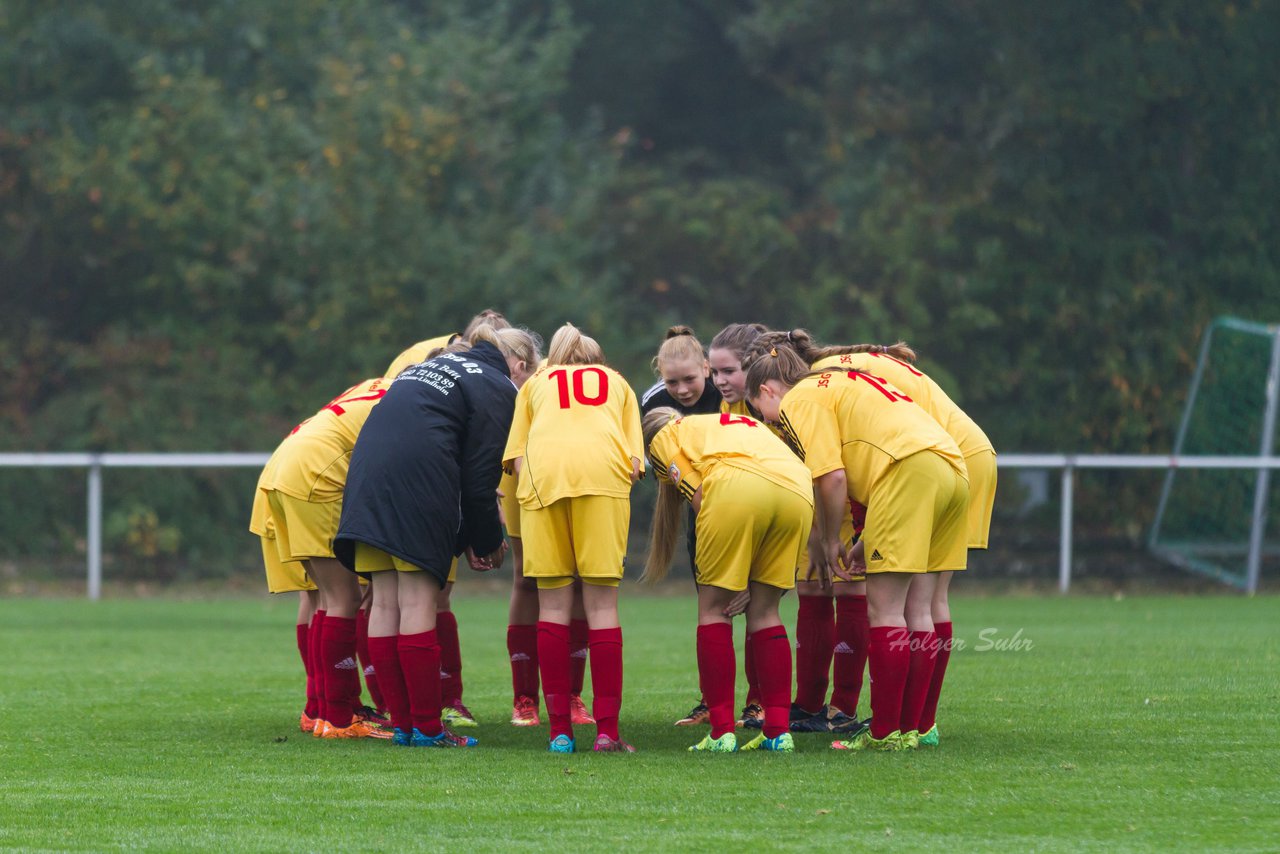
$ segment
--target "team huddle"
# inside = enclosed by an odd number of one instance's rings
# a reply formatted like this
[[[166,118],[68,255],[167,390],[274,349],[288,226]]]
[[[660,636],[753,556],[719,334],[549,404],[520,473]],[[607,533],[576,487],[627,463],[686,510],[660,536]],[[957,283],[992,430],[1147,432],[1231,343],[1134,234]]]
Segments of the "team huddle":
[[[666,576],[683,526],[697,592],[697,661],[701,699],[677,724],[710,727],[691,752],[795,751],[792,732],[837,732],[836,750],[899,750],[939,744],[936,712],[952,644],[948,589],[952,572],[966,569],[968,548],[986,548],[996,484],[995,451],[984,433],[915,363],[906,344],[819,347],[805,331],[774,332],[759,324],[730,324],[704,349],[688,327],[672,327],[653,362],[660,380],[639,399],[593,339],[568,323],[553,334],[544,357],[539,337],[485,310],[460,333],[419,342],[396,358],[385,373],[349,388],[284,437],[259,476],[249,529],[260,537],[270,592],[299,592],[296,640],[306,673],[306,702],[299,727],[319,738],[375,738],[406,746],[471,747],[478,740],[454,731],[478,725],[463,701],[462,658],[450,599],[460,557],[481,573],[514,562],[507,636],[513,687],[512,725],[540,728],[539,694],[546,710],[550,752],[575,753],[574,726],[595,725],[594,752],[636,752],[618,731],[623,689],[622,633],[617,607],[629,532],[632,486],[650,470],[659,484],[644,581]],[[745,614],[746,705],[735,715],[736,655],[731,620]],[[779,600],[794,587],[799,597],[793,676],[792,645],[779,614]],[[865,671],[870,671],[870,718],[857,717]],[[588,663],[591,670],[592,708],[581,699]],[[740,746],[736,729],[760,730]],[[372,703],[362,702],[361,674]]]

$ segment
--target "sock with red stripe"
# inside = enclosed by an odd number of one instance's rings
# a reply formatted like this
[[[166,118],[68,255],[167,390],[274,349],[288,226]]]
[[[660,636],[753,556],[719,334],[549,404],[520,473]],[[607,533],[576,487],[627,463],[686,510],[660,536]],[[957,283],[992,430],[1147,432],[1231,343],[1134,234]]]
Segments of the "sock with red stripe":
[[[377,677],[376,668],[372,661],[368,643],[368,613],[366,609],[360,609],[357,614],[357,655],[373,707],[379,710],[383,710],[387,708],[382,697]],[[357,704],[360,702],[357,696]]]
[[[538,633],[536,625],[508,625],[507,646],[511,665],[513,694],[516,698],[526,696],[537,700],[539,693],[539,680],[537,643]]]
[[[949,621],[935,623],[935,630],[938,640],[936,657],[928,691],[918,724],[920,733],[927,733],[936,723],[936,713],[941,690],[951,652],[953,639],[953,624]]]
[[[836,597],[835,641],[834,652],[832,706],[851,716],[857,716],[857,709],[864,680],[867,659],[869,630],[866,596]]]
[[[444,730],[441,723],[440,664],[441,651],[436,630],[421,633],[398,636],[397,651],[406,689],[413,728],[428,736],[437,736]]]
[[[588,639],[589,625],[585,619],[573,619],[570,623],[571,694],[580,696],[583,691],[588,660]]]
[[[441,696],[443,705],[447,707],[461,702],[463,689],[461,656],[457,620],[452,611],[439,611],[437,615],[436,630],[440,645],[441,665],[440,675],[441,683]]]
[[[316,695],[317,709],[317,714],[311,717],[323,719],[324,712],[325,672],[323,664],[322,649],[323,627],[326,614],[325,610],[317,610],[313,617],[308,634],[309,654]]]
[[[798,603],[795,660],[796,686],[795,704],[800,708],[813,713],[819,711],[824,703],[829,682],[828,677],[833,654],[835,627],[835,619],[831,595],[799,596]]]
[[[349,727],[352,721],[352,697],[359,697],[359,672],[356,657],[356,620],[352,618],[342,618],[326,615],[323,626],[322,652],[325,674],[325,691],[322,703],[325,720],[336,728]]]
[[[758,676],[755,664],[755,657],[754,648],[748,639],[744,638],[744,674],[747,685],[746,705],[754,704],[760,704],[760,696]]]
[[[697,626],[696,644],[699,679],[703,699],[709,710],[712,739],[733,731],[735,726],[734,703],[736,662],[731,623],[714,623]],[[749,637],[746,648],[752,648]]]
[[[383,637],[372,637],[368,638],[369,654],[372,665],[379,674],[379,684],[393,727],[408,732],[412,729],[413,725],[407,689],[399,658],[397,635]]]
[[[618,728],[623,680],[622,631],[620,627],[587,631],[593,690],[592,716],[596,719],[598,735],[603,735],[615,740],[620,740]]]
[[[305,717],[314,718],[319,717],[320,711],[319,697],[316,692],[316,682],[311,660],[311,652],[309,639],[310,625],[305,623],[296,625],[296,641],[298,650],[304,665],[305,677],[306,704],[304,710]]]
[[[549,738],[553,739],[560,735],[573,736],[570,718],[570,691],[571,685],[570,662],[570,634],[568,625],[542,621],[537,624],[537,657],[550,729]]]
[[[935,631],[911,631],[910,636],[910,659],[899,726],[900,730],[905,733],[917,729],[920,717],[930,685],[937,654],[937,637]]]
[[[903,705],[903,695],[910,662],[909,633],[905,627],[889,626],[871,626],[869,636],[869,670],[871,679],[870,698],[872,712],[871,733],[872,738],[882,739],[898,729]]]
[[[766,738],[773,738],[787,731],[789,727],[789,703],[792,680],[792,663],[790,643],[785,627],[778,625],[753,632],[748,640],[754,647],[757,674],[760,681],[761,702],[765,713],[763,732]]]

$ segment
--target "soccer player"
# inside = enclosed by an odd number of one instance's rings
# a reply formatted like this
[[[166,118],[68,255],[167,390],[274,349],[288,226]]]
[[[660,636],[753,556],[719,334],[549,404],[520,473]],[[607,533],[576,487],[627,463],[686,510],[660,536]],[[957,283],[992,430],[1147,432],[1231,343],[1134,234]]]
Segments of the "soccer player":
[[[776,344],[788,344],[815,369],[858,369],[887,380],[927,411],[958,444],[968,473],[970,498],[967,522],[967,549],[987,549],[997,481],[996,453],[987,435],[932,379],[915,367],[916,353],[903,342],[887,345],[861,344],[819,348],[805,330],[794,330],[787,341],[781,340],[789,333],[770,333]],[[909,744],[918,737],[920,745],[937,746],[939,737],[936,722],[936,708],[950,653],[953,633],[948,594],[952,572],[940,573],[931,604],[934,632],[911,637],[912,644],[938,650],[923,709],[914,726],[904,720],[903,729],[904,738]]]
[[[361,596],[358,580],[335,560],[331,544],[338,525],[350,456],[366,420],[391,383],[380,376],[353,386],[295,428],[276,450],[260,481],[260,491],[266,501],[275,530],[275,544],[280,562],[302,565],[319,590],[312,650],[313,675],[317,681],[319,709],[313,720],[313,734],[323,738],[389,738],[392,734],[372,712],[360,705],[359,668],[357,662],[357,623]]]
[[[505,553],[496,494],[501,472],[501,452],[509,428],[516,392],[536,360],[536,339],[525,330],[479,328],[470,342],[455,342],[442,353],[400,373],[369,418],[353,452],[334,553],[344,566],[358,573],[371,573],[375,594],[369,630],[370,651],[394,727],[394,743],[407,746],[470,747],[476,739],[451,733],[441,720],[441,650],[437,633],[436,595],[445,587],[454,557],[465,552],[473,569],[484,571],[501,566]]]
[[[918,720],[932,675],[933,649],[910,647],[910,631],[933,631],[931,604],[939,573],[966,568],[967,471],[958,445],[931,416],[889,382],[859,370],[811,372],[809,364],[788,346],[771,346],[762,339],[749,357],[747,380],[749,400],[767,419],[780,423],[800,452],[814,480],[816,530],[810,541],[810,556],[824,585],[834,574],[850,579],[856,562],[865,565],[870,630],[871,724],[852,738],[832,745],[844,749],[896,750],[903,748],[902,725]],[[857,545],[851,548],[840,539],[841,524],[851,499],[867,508],[866,526]]]
[[[538,593],[536,579],[524,577],[523,568],[523,551],[516,475],[505,471],[500,485],[502,514],[513,558],[513,582],[509,606],[507,645],[512,674],[513,694],[512,726],[538,726],[539,684],[537,647]],[[575,579],[573,607],[570,624],[570,646],[571,668],[570,709],[571,723],[576,726],[594,724],[595,720],[587,710],[582,698],[588,654],[588,626],[582,600],[581,581]]]
[[[622,637],[617,608],[618,585],[623,573],[629,524],[631,486],[643,473],[643,445],[636,396],[621,375],[604,365],[604,355],[596,341],[567,323],[551,337],[547,363],[521,388],[503,461],[517,475],[524,553],[524,577],[536,579],[539,600],[538,661],[550,727],[549,751],[568,754],[575,751],[570,705],[570,628],[574,578],[582,579],[597,735],[594,751],[632,753],[635,749],[620,738],[618,726],[622,689]]]
[[[441,651],[441,671],[443,706],[442,716],[446,724],[455,727],[474,727],[478,725],[472,714],[463,701],[462,661],[457,620],[451,606],[451,597],[456,579],[456,559],[451,568],[449,578],[436,597],[437,633]],[[499,312],[493,309],[486,309],[474,315],[461,334],[454,333],[420,341],[406,349],[393,360],[384,375],[391,380],[407,367],[423,362],[455,340],[472,341],[476,330],[482,326],[497,330],[512,328],[510,322]]]
[[[667,573],[678,532],[680,495],[689,500],[696,514],[698,603],[697,658],[702,694],[709,708],[711,731],[691,751],[732,752],[738,749],[733,716],[735,661],[729,604],[743,589],[751,588],[746,613],[749,648],[753,648],[764,715],[761,734],[741,748],[793,753],[795,744],[787,728],[791,682],[791,650],[778,613],[778,600],[794,583],[798,554],[813,525],[813,490],[808,470],[776,436],[752,417],[727,414],[680,417],[674,409],[658,408],[645,415],[643,423],[651,463],[660,483],[645,579],[658,581]]]
[[[273,476],[277,458],[274,452],[260,475],[255,491],[248,530],[260,537],[269,593],[298,592],[298,610],[295,628],[295,638],[306,676],[306,702],[300,717],[300,730],[309,734],[314,732],[317,719],[321,718],[319,695],[317,691],[317,675],[312,663],[313,658],[311,629],[315,619],[318,597],[316,585],[308,578],[304,564],[299,561],[281,561],[276,540],[275,524],[272,518],[264,486]],[[314,641],[318,643],[320,632],[317,624]]]
[[[718,413],[722,404],[722,397],[715,385],[709,382],[711,371],[706,352],[690,327],[678,325],[669,328],[665,338],[652,362],[652,367],[660,379],[642,395],[640,406],[642,415],[659,407],[672,407],[683,415]],[[689,713],[675,722],[677,726],[700,725],[708,722],[708,707],[701,697]],[[693,513],[689,510],[686,530],[686,544],[691,568],[695,574],[696,530]]]

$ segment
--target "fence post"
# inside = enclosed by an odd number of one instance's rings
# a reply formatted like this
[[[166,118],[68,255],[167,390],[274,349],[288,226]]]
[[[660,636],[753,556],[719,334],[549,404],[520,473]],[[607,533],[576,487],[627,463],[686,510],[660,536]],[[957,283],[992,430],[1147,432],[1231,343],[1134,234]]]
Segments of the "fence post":
[[[87,594],[90,601],[98,601],[101,596],[102,568],[102,466],[100,460],[96,454],[88,470],[87,577]]]
[[[1064,594],[1069,591],[1071,579],[1073,495],[1074,467],[1070,459],[1063,466],[1061,490],[1060,560],[1059,575],[1059,592]]]

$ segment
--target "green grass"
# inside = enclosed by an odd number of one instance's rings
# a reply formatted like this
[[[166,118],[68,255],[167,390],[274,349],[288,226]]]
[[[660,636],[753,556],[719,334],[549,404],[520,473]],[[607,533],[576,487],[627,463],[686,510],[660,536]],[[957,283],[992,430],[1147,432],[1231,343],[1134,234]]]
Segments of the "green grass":
[[[519,850],[871,849],[903,851],[1189,849],[1275,850],[1280,831],[1275,780],[1280,758],[1274,735],[1280,670],[1276,598],[959,598],[956,604],[957,635],[969,644],[952,658],[941,714],[942,748],[895,754],[842,754],[828,749],[829,736],[799,735],[796,755],[690,756],[684,748],[702,735],[669,725],[695,698],[692,600],[623,593],[626,673],[622,734],[642,751],[635,756],[547,755],[544,732],[510,728],[504,598],[461,586],[455,600],[462,630],[468,703],[482,721],[480,746],[470,751],[405,750],[385,742],[325,743],[299,734],[300,667],[292,644],[293,600],[0,600],[0,707],[0,847],[28,850]],[[1021,629],[1022,650],[979,650],[981,629],[1008,642]]]

